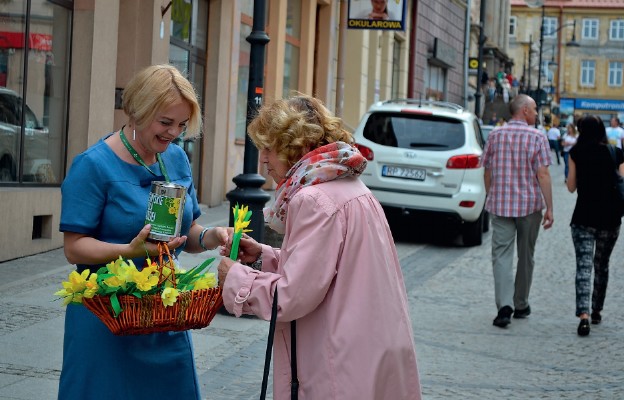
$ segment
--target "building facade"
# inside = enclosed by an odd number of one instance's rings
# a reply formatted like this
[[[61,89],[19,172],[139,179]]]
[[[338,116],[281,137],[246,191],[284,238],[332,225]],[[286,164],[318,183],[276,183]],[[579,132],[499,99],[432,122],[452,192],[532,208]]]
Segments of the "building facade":
[[[524,85],[541,103],[544,115],[551,115],[555,123],[564,124],[588,113],[600,115],[607,122],[613,116],[624,116],[623,84],[622,80],[624,63],[624,0],[546,0],[542,6],[530,8],[524,0],[512,0],[510,40],[510,52],[515,60],[523,60],[515,64],[516,72],[524,77]],[[541,52],[541,68],[539,61]]]
[[[13,111],[0,110],[0,204],[0,237],[0,262],[61,247],[64,241],[59,230],[61,195],[60,186],[74,157],[108,133],[119,129],[127,121],[120,104],[124,86],[137,71],[150,64],[171,63],[185,73],[196,87],[204,112],[204,129],[200,140],[181,142],[190,159],[200,202],[210,207],[222,203],[235,187],[232,179],[243,171],[250,53],[249,35],[253,27],[254,0],[0,0],[0,107],[13,107]],[[264,102],[298,92],[316,95],[334,111],[339,103],[346,126],[353,129],[373,101],[402,97],[425,97],[460,103],[464,101],[463,75],[465,66],[464,31],[467,1],[391,0],[405,10],[403,30],[374,30],[346,29],[340,0],[265,0],[266,30],[270,40],[265,47]],[[266,189],[275,187],[267,176]],[[336,88],[344,83],[343,97]],[[338,48],[342,36],[344,53]],[[261,165],[258,172],[266,177]]]

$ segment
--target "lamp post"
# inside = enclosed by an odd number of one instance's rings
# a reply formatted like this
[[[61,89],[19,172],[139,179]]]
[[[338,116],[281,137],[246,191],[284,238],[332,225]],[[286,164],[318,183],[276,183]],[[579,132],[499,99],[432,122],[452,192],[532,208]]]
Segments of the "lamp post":
[[[483,47],[485,42],[484,29],[485,16],[486,0],[481,0],[480,9],[479,39],[478,46],[478,58],[477,81],[477,89],[475,93],[475,114],[477,118],[481,119],[481,106],[482,88],[483,60]]]
[[[540,33],[539,57],[538,74],[538,81],[534,99],[535,99],[537,107],[538,115],[540,115],[542,102],[542,91],[541,87],[542,65],[543,46],[544,42],[544,36],[548,36],[558,32],[563,28],[572,25],[568,22],[563,24],[556,29],[546,33],[544,31],[545,7],[544,3],[542,6]],[[576,28],[576,20],[573,20],[572,23],[573,29],[573,33],[571,41],[565,44],[568,47],[577,47],[581,46],[576,42],[575,32]],[[536,128],[538,125],[538,120],[536,120]]]
[[[262,242],[264,231],[263,207],[271,196],[261,188],[266,181],[264,177],[257,173],[258,161],[258,151],[247,134],[245,138],[243,172],[232,179],[237,186],[235,189],[227,193],[226,197],[231,204],[247,205],[253,214],[249,227],[253,231],[249,234],[257,241]],[[249,74],[247,98],[247,104],[246,127],[257,114],[258,108],[262,105],[265,46],[270,40],[264,29],[265,23],[265,0],[254,0],[252,33],[245,39],[251,44],[250,55]],[[230,211],[229,226],[233,226],[233,216]]]

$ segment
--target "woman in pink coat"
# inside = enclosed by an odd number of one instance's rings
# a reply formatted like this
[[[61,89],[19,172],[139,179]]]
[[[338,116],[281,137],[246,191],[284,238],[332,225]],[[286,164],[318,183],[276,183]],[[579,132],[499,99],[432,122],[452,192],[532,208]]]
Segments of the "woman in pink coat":
[[[238,317],[245,312],[270,321],[274,289],[278,290],[278,310],[274,346],[274,400],[290,399],[291,355],[290,321],[296,320],[297,360],[300,400],[362,399],[421,399],[421,391],[405,286],[392,236],[381,206],[358,177],[365,168],[366,161],[353,145],[352,136],[319,100],[303,95],[265,105],[248,127],[249,135],[260,152],[260,161],[266,165],[269,174],[278,184],[275,203],[264,211],[265,221],[285,238],[280,249],[261,244],[250,238],[241,239],[238,263],[224,256],[219,266],[219,279],[226,309]],[[261,260],[261,271],[246,266]]]

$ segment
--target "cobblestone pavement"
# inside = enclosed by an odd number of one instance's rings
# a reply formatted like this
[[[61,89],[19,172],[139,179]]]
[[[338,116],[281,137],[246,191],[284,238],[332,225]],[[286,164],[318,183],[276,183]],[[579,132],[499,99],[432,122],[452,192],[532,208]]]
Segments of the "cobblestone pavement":
[[[423,390],[425,400],[453,399],[624,399],[624,323],[620,307],[624,306],[623,248],[620,239],[614,250],[609,287],[601,326],[593,326],[589,338],[576,335],[578,320],[574,315],[574,286],[575,262],[569,223],[576,195],[567,193],[563,181],[563,166],[551,166],[555,204],[555,226],[550,230],[540,232],[536,252],[536,265],[530,301],[533,314],[525,320],[514,319],[505,330],[492,326],[495,310],[490,257],[490,233],[486,234],[483,245],[471,248],[418,241],[396,243],[406,281]],[[61,363],[64,308],[51,296],[71,269],[64,258],[62,248],[53,251],[0,264],[4,279],[0,285],[0,400],[47,400],[56,398]],[[193,332],[197,366],[204,398],[212,400],[257,399],[260,390],[268,324],[255,318],[237,318],[219,314],[207,328]],[[208,209],[200,222],[212,225],[227,224],[229,208],[224,206]],[[205,256],[183,255],[182,265],[197,265]]]

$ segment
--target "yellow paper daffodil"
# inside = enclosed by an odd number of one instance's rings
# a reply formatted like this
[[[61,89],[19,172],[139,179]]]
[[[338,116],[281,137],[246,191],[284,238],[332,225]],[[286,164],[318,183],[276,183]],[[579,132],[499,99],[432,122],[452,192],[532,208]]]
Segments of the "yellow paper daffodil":
[[[82,301],[83,293],[87,287],[87,279],[90,274],[90,269],[86,269],[80,273],[74,270],[70,273],[67,281],[62,282],[63,289],[54,294],[64,298],[64,306],[72,302],[77,303],[81,303]]]
[[[234,224],[234,233],[241,233],[250,232],[252,230],[246,229],[250,223],[250,214],[248,217],[248,206],[243,206],[238,209],[238,205],[232,209],[235,217]]]
[[[136,283],[138,289],[145,291],[149,291],[158,284],[158,279],[157,266],[153,265],[142,269],[144,270],[139,271],[135,268],[131,270],[130,281]]]
[[[87,298],[93,298],[97,293],[100,288],[97,282],[98,275],[94,273],[92,273],[86,282],[85,287],[86,285],[86,288],[84,292],[84,297]]]
[[[214,273],[206,273],[200,278],[195,282],[194,287],[195,290],[212,288],[217,286],[217,281],[216,277]]]
[[[162,300],[164,306],[171,306],[176,303],[177,299],[179,295],[179,291],[175,288],[169,287],[164,289],[161,295]]]

